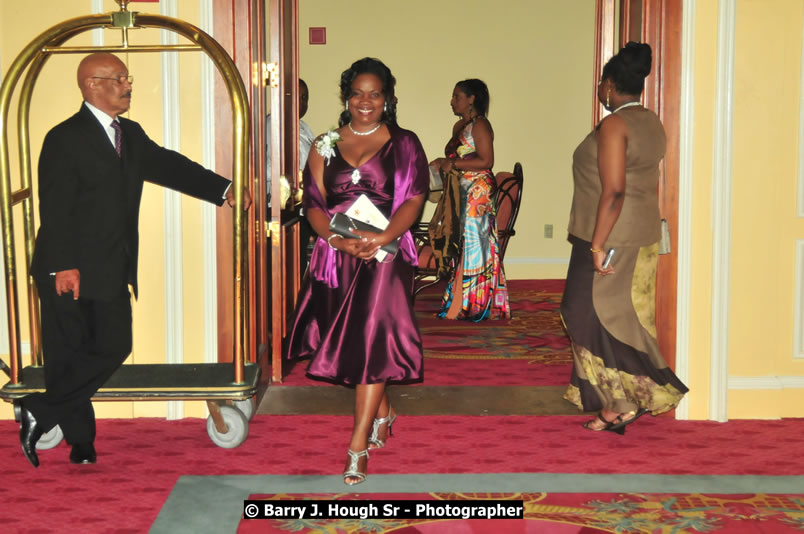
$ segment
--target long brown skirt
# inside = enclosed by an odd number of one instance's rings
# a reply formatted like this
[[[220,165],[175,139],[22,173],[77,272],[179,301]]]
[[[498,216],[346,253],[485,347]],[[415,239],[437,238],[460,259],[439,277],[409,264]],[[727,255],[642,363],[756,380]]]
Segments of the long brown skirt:
[[[609,410],[622,413],[643,408],[655,415],[674,409],[688,389],[667,366],[656,341],[655,311],[655,287],[658,244],[642,247],[618,247],[611,263],[616,273],[603,277],[595,272],[589,242],[570,236],[573,245],[561,309],[561,316],[571,341],[574,362],[570,385],[563,397],[585,411]]]

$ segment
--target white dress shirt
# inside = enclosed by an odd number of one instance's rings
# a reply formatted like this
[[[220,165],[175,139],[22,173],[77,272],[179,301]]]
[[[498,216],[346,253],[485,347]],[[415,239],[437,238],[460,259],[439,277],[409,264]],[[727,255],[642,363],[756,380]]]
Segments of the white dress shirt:
[[[116,117],[112,117],[84,100],[84,104],[92,113],[104,128],[111,143],[114,149],[116,146],[116,133],[115,129],[111,127],[111,123],[115,121],[119,122]]]

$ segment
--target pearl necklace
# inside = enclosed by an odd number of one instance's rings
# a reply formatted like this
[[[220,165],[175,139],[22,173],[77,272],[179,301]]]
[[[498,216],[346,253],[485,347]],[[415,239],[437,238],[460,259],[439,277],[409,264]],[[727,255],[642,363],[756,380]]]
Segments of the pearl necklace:
[[[359,136],[367,136],[372,134],[378,130],[382,125],[382,122],[378,123],[374,128],[370,130],[365,132],[361,132],[357,131],[352,127],[351,122],[347,124],[352,133]]]
[[[641,101],[631,101],[633,102],[628,102],[618,107],[611,112],[612,114],[622,109],[629,107],[637,106],[641,105]]]

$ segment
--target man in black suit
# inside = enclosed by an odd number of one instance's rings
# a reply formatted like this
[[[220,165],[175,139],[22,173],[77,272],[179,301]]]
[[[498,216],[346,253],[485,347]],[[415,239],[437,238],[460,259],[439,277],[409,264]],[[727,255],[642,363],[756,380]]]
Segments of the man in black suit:
[[[122,364],[132,349],[130,285],[137,297],[138,219],[144,179],[216,204],[234,203],[229,181],[177,153],[156,145],[136,122],[118,116],[129,110],[132,88],[127,66],[113,54],[99,53],[84,57],[78,68],[78,82],[84,101],[77,114],[54,127],[45,138],[39,160],[40,225],[31,269],[40,294],[44,369],[46,392],[28,395],[21,400],[21,443],[24,454],[35,467],[40,463],[34,446],[42,434],[58,424],[71,447],[71,463],[95,463],[95,417],[90,398]],[[251,202],[246,192],[246,208]]]

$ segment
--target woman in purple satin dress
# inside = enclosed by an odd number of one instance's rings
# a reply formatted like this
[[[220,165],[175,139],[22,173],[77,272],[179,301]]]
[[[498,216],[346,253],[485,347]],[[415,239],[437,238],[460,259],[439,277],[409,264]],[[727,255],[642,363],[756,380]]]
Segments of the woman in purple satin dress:
[[[304,207],[309,221],[318,236],[312,255],[308,275],[304,280],[288,344],[288,358],[311,358],[307,371],[310,375],[356,388],[354,422],[344,477],[345,483],[351,485],[365,481],[369,450],[383,448],[396,415],[387,398],[385,384],[390,381],[407,382],[421,379],[423,354],[420,334],[413,310],[413,286],[417,255],[409,229],[419,216],[429,187],[429,171],[426,157],[416,134],[396,126],[395,78],[380,60],[364,57],[342,73],[340,84],[341,97],[346,107],[339,120],[340,127],[317,138],[304,173]],[[381,233],[355,231],[361,239],[346,238],[329,230],[329,221],[334,214],[345,212],[362,193],[391,221]],[[376,256],[380,247],[400,238],[398,253],[378,261]]]

